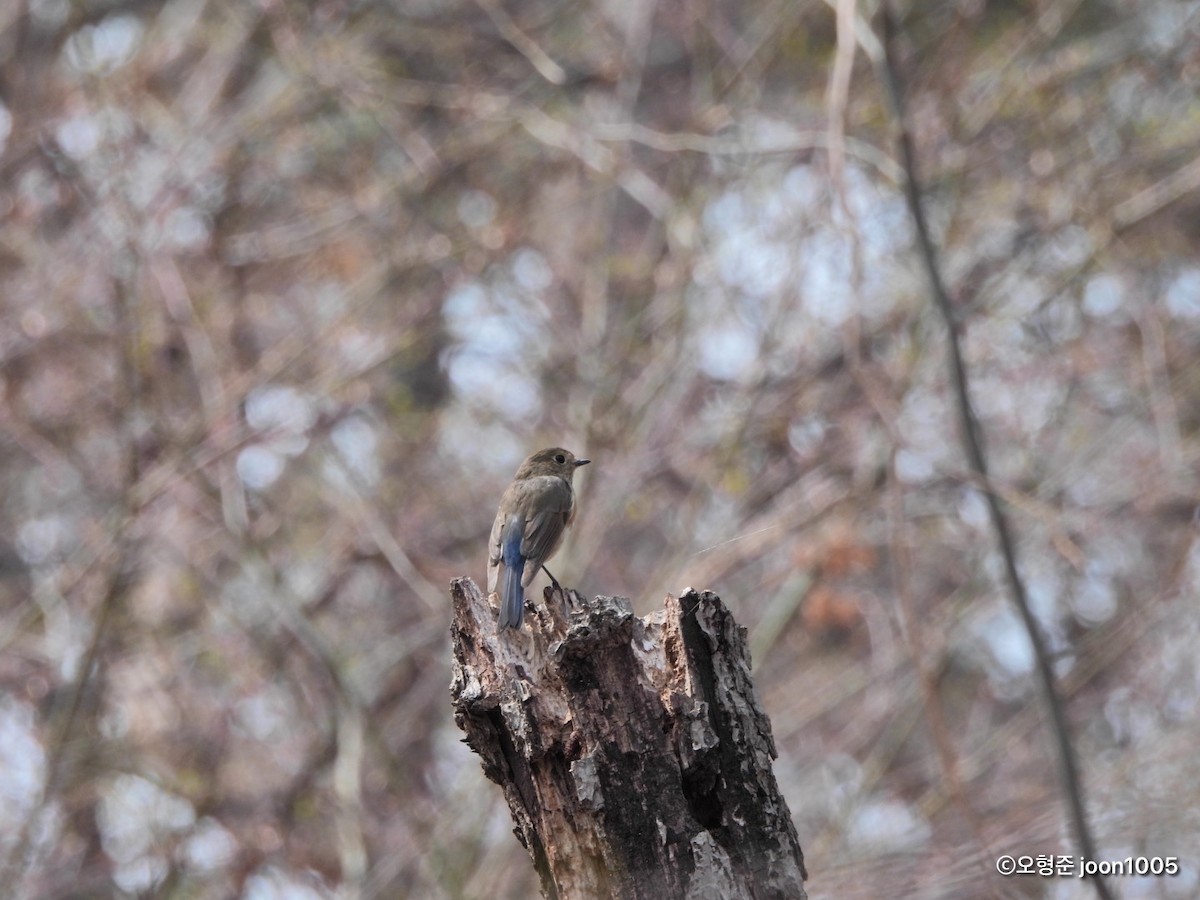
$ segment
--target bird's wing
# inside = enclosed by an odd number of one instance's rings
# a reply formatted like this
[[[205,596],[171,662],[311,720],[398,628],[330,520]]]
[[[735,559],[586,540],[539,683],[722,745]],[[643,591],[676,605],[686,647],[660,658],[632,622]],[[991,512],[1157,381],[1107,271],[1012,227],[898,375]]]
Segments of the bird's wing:
[[[488,568],[488,594],[496,591],[502,557],[502,542],[505,520],[503,513],[504,506],[503,504],[494,521],[489,540]]]
[[[566,481],[556,476],[542,476],[524,481],[525,489],[536,493],[536,502],[530,505],[538,511],[527,521],[521,549],[522,556],[534,563],[531,568],[534,572],[556,549],[562,537],[573,503],[572,489]]]

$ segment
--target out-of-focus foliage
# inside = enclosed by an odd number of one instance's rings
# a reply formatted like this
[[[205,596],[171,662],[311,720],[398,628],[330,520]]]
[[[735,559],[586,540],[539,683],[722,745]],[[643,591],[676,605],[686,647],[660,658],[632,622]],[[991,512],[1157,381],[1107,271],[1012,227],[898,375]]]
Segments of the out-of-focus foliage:
[[[448,578],[484,574],[485,540],[500,490],[527,451],[560,443],[596,461],[580,475],[581,516],[555,573],[586,593],[626,593],[643,613],[686,585],[718,591],[751,630],[757,677],[781,753],[777,764],[819,897],[1041,895],[1054,882],[998,880],[996,855],[1071,853],[1026,640],[1006,599],[979,489],[964,473],[938,326],[916,265],[866,20],[845,103],[828,99],[838,45],[834,10],[819,2],[660,2],[24,0],[0,7],[0,845],[4,884],[23,897],[527,897],[536,889],[528,858],[449,717]],[[1198,888],[1200,547],[1194,515],[1200,430],[1200,6],[1175,0],[900,3],[912,125],[998,490],[1009,503],[1030,595],[1058,658],[1100,845],[1108,857],[1182,855],[1183,875],[1144,888],[1183,897]]]

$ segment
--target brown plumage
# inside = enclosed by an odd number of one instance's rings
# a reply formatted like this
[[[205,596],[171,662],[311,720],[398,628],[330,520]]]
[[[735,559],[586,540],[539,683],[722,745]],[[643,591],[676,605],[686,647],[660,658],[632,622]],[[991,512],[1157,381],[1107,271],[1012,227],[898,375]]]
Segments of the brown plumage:
[[[523,619],[524,590],[560,545],[566,529],[574,519],[576,509],[572,481],[576,468],[589,463],[589,459],[577,459],[570,451],[555,447],[538,451],[524,461],[502,497],[490,536],[488,566],[488,591],[498,593],[500,604],[499,628],[519,628]]]

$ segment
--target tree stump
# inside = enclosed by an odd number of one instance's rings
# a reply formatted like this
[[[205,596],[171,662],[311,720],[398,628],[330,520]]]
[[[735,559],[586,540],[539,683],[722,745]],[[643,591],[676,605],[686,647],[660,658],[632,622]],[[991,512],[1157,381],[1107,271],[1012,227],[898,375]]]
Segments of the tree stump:
[[[795,829],[771,770],[776,753],[769,723],[754,694],[744,632],[715,594],[688,590],[645,619],[636,618],[627,599],[601,596],[588,603],[577,592],[546,591],[521,630],[498,633],[496,612],[469,577],[452,581],[454,670],[451,688],[456,721],[480,759],[486,776],[503,787],[519,839],[530,852],[546,898],[804,898],[805,868]]]

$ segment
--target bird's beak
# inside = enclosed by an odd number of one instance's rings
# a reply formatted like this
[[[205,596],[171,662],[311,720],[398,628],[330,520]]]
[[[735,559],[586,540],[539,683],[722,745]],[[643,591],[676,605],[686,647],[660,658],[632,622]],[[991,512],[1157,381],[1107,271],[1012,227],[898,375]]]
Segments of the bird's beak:
[[[589,464],[592,461],[588,459],[578,459],[574,461],[574,465],[577,467]]]

